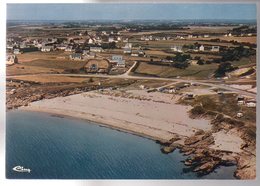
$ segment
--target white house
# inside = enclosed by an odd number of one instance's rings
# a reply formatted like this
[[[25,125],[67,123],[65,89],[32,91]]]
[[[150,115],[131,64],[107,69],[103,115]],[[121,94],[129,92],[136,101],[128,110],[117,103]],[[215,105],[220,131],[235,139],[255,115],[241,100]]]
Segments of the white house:
[[[247,101],[246,106],[251,108],[256,107],[256,103],[254,102],[248,102]]]
[[[202,44],[199,48],[199,51],[204,51],[204,46]]]
[[[239,118],[243,117],[243,113],[239,112],[237,114],[238,119]]]
[[[66,46],[65,45],[62,45],[55,47],[59,50],[65,50],[66,48]]]
[[[108,40],[108,42],[114,42],[114,40],[115,42],[114,37],[109,37]]]
[[[219,52],[220,47],[218,46],[212,46],[211,51],[214,52]]]
[[[93,44],[94,43],[94,39],[90,38],[88,41],[88,44]]]
[[[132,43],[125,43],[127,44],[123,47],[124,49],[124,53],[129,54],[133,53],[132,52]]]
[[[125,65],[125,60],[123,60],[123,56],[121,55],[113,55],[112,58],[111,62],[116,62],[117,63],[117,67],[123,67],[124,69]]]
[[[178,45],[174,45],[176,46],[172,46],[171,49],[172,50],[175,52],[184,52],[182,50],[182,46]]]

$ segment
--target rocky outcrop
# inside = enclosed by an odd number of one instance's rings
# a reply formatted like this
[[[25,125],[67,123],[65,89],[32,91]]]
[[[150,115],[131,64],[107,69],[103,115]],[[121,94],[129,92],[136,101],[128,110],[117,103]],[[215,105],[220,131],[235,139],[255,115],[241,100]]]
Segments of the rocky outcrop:
[[[256,179],[256,157],[250,154],[246,153],[242,153],[238,158],[237,169],[235,173],[235,176],[240,179]]]
[[[172,143],[174,144],[172,144],[169,146],[163,146],[161,149],[162,152],[166,154],[170,153],[177,149],[178,148],[180,148],[180,145],[178,144]]]

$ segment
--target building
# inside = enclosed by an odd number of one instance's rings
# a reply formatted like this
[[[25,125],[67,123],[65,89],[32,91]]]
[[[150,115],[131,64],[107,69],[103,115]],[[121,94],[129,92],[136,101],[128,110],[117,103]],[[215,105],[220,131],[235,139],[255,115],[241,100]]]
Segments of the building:
[[[123,60],[123,56],[121,55],[113,55],[112,58],[111,62],[117,63],[116,64],[117,67],[121,67],[125,68],[125,60]]]
[[[104,59],[91,59],[87,61],[87,62],[84,66],[84,70],[88,73],[108,73],[111,67],[110,62],[108,60]]]
[[[94,43],[94,39],[90,38],[88,41],[88,44],[93,44]]]
[[[256,100],[252,99],[246,101],[246,106],[250,108],[252,108],[256,107]]]
[[[14,49],[13,52],[13,54],[18,55],[16,54],[21,54],[21,53],[20,49]]]
[[[18,59],[16,55],[7,55],[6,58],[6,65],[12,65],[16,63],[18,63]]]
[[[99,52],[99,53],[103,51],[104,50],[100,47],[90,47],[90,51],[93,52]]]
[[[70,55],[70,59],[73,60],[82,60],[83,59],[81,53],[74,53]]]
[[[256,107],[256,103],[254,102],[247,102],[246,105],[247,107],[252,108]]]
[[[219,52],[220,47],[218,46],[212,46],[211,51],[212,52]]]
[[[53,46],[42,46],[41,51],[44,52],[49,52],[53,50]]]
[[[64,45],[60,45],[56,47],[58,50],[65,50],[66,48],[66,46]]]
[[[172,50],[175,52],[184,52],[182,50],[182,46],[178,45],[175,45],[171,47],[171,51]]]
[[[114,42],[114,40],[115,42],[114,37],[109,37],[108,40],[108,42]]]
[[[239,118],[243,117],[243,113],[239,112],[237,114],[238,119]]]
[[[199,51],[204,51],[204,46],[202,44],[199,48]]]
[[[124,53],[127,54],[131,54],[132,52],[132,43],[125,43],[127,44],[123,47],[124,49]]]

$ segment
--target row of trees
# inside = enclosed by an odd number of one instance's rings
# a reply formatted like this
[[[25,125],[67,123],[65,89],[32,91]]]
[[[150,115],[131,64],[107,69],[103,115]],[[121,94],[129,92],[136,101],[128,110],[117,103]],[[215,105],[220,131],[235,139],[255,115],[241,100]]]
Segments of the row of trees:
[[[228,49],[220,53],[221,57],[222,58],[216,59],[214,59],[213,62],[218,63],[226,62],[229,61],[233,61],[238,60],[243,57],[249,57],[251,55],[255,55],[256,51],[250,48],[245,48],[244,46],[240,45],[239,47],[233,48]]]

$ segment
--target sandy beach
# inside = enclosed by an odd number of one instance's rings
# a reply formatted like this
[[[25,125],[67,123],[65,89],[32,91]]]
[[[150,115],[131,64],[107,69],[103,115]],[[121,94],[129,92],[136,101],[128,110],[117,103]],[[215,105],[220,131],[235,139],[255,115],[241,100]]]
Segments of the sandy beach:
[[[148,93],[144,90],[129,90],[125,91],[115,90],[105,90],[103,91],[93,91],[65,97],[59,97],[51,99],[47,99],[31,103],[29,106],[19,108],[22,110],[36,111],[68,116],[89,120],[105,125],[105,126],[133,133],[153,139],[158,140],[169,140],[177,135],[182,139],[177,142],[182,145],[185,139],[194,135],[198,130],[209,131],[211,128],[210,120],[202,118],[196,119],[191,119],[188,112],[192,107],[175,103],[180,98],[178,95],[166,94],[158,92],[154,92]],[[234,133],[229,133],[227,138],[222,138],[224,135],[220,132],[213,135],[216,141],[216,144],[211,146],[212,149],[225,150],[230,149],[234,152],[240,152],[240,147],[243,141]]]
[[[172,138],[174,133],[183,136],[192,136],[198,129],[206,130],[210,129],[209,121],[205,119],[189,119],[188,110],[192,107],[175,104],[176,98],[172,98],[172,95],[168,95],[156,92],[149,94],[142,90],[135,91],[134,90],[123,93],[119,91],[106,91],[102,92],[95,91],[64,97],[59,97],[52,99],[43,100],[31,103],[28,107],[22,107],[21,109],[26,110],[37,111],[70,116],[78,118],[90,120],[98,123],[102,123],[108,126],[148,136],[154,139],[161,139],[168,140]]]

